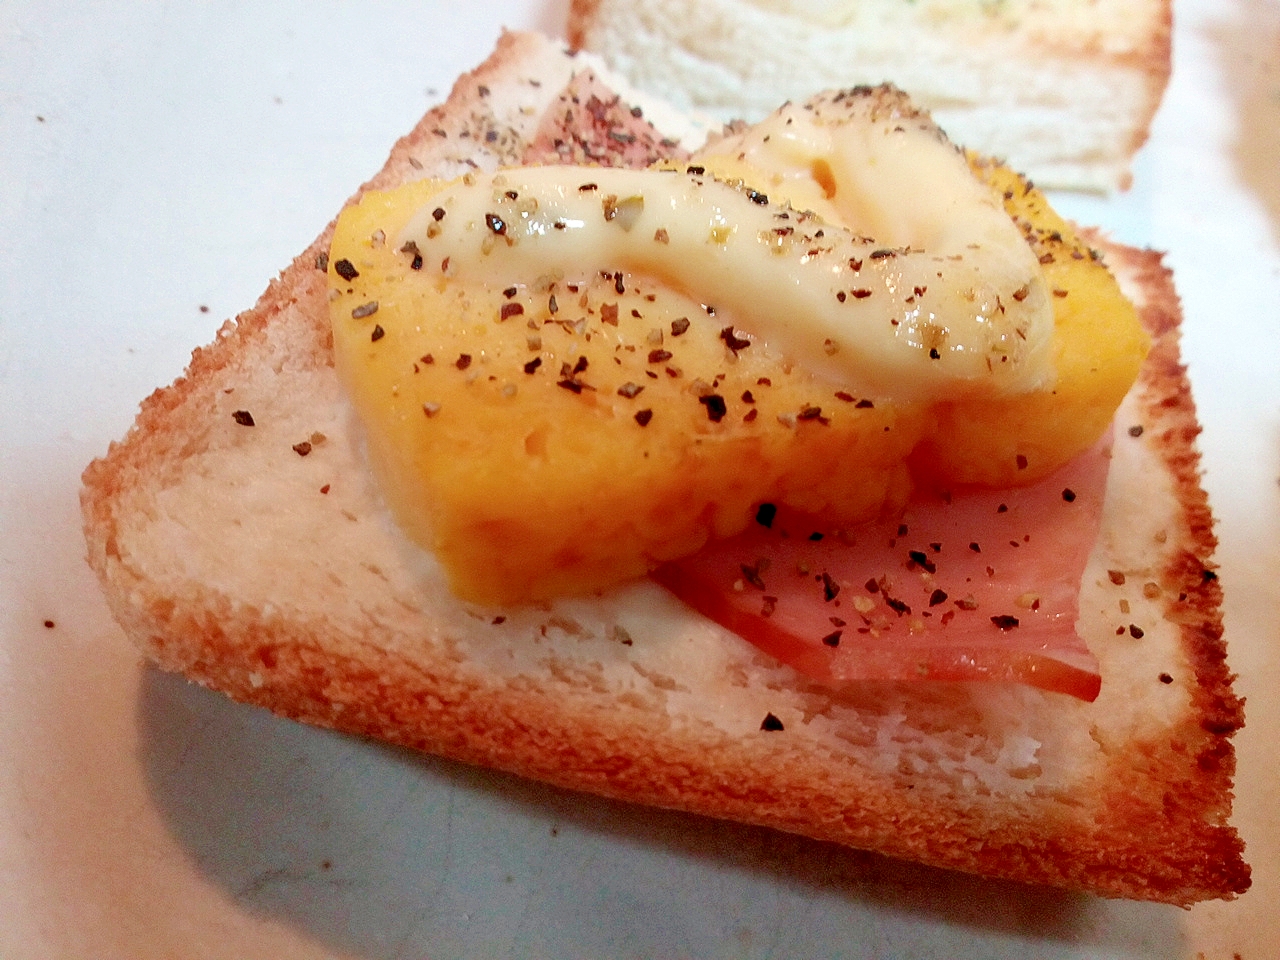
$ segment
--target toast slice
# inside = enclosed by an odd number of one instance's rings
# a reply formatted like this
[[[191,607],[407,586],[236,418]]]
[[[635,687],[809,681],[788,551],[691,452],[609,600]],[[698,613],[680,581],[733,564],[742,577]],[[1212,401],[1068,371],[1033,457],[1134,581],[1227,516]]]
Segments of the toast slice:
[[[1170,75],[1171,0],[1126,0],[1099,5],[1080,0],[1049,4],[1028,2],[976,3],[936,0],[908,3],[889,0],[815,4],[788,0],[573,0],[567,33],[573,46],[600,54],[611,67],[646,91],[722,119],[757,119],[788,99],[801,99],[815,90],[889,81],[906,90],[955,141],[986,155],[1001,158],[1043,187],[1104,192],[1129,185],[1131,160],[1144,141]]]
[[[1229,737],[1243,722],[1225,659],[1209,509],[1197,479],[1196,418],[1178,355],[1179,304],[1158,255],[1099,243],[1141,310],[1155,344],[1138,383],[1121,408],[1102,534],[1083,581],[1081,628],[1102,665],[1102,693],[1094,703],[1012,685],[875,684],[837,692],[815,686],[644,580],[600,595],[500,611],[462,603],[450,594],[436,560],[409,543],[390,518],[362,454],[353,416],[334,369],[324,270],[330,227],[270,285],[259,302],[195,353],[185,376],[147,398],[129,435],[85,470],[82,497],[88,558],[123,629],[158,666],[279,714],[594,793],[768,826],[948,868],[1119,896],[1182,904],[1240,893],[1250,882],[1240,839],[1228,822],[1234,757]],[[559,92],[589,64],[537,35],[512,33],[402,140],[367,188],[519,161],[545,110],[576,107]],[[597,127],[617,107],[607,100],[593,104]],[[785,731],[761,730],[769,713]],[[648,147],[670,149],[663,135]]]

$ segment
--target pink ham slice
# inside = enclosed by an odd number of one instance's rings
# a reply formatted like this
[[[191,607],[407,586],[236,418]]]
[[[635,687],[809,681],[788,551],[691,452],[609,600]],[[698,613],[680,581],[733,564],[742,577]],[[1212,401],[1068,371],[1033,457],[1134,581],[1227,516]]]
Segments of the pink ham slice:
[[[641,110],[624,102],[589,70],[575,75],[540,120],[539,126],[522,159],[524,164],[569,164],[579,166],[598,166],[644,168],[660,160],[682,160],[688,155],[673,142],[665,138],[644,118]]]
[[[1093,701],[1100,689],[1098,663],[1075,630],[1082,573],[1099,530],[1110,451],[1109,437],[1044,481],[1030,487],[917,496],[899,520],[870,525],[842,535],[825,533],[809,519],[762,507],[751,530],[656,570],[653,576],[690,606],[810,677],[834,685],[863,680],[1015,681]]]

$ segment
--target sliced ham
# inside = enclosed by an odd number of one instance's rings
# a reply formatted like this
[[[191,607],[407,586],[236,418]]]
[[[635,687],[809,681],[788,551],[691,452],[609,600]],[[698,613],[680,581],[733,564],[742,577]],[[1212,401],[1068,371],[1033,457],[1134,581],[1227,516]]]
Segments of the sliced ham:
[[[580,166],[597,165],[615,167],[643,168],[661,160],[682,160],[688,155],[675,144],[662,136],[651,123],[644,119],[640,109],[625,103],[589,70],[575,75],[555,103],[544,115],[536,133],[526,150],[523,159],[524,164],[570,164]]]
[[[1097,662],[1075,630],[1082,573],[1099,530],[1110,448],[1109,438],[1045,480],[1029,487],[918,495],[900,518],[840,533],[824,529],[818,521],[761,506],[753,529],[656,570],[654,578],[695,609],[810,677],[832,685],[864,680],[1015,681],[1093,701],[1101,688]]]

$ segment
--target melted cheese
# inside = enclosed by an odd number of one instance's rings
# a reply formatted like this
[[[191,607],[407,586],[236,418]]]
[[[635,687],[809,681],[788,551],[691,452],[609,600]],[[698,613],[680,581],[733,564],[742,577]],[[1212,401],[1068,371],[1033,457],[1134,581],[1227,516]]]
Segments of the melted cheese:
[[[652,276],[734,316],[746,335],[847,388],[883,397],[939,399],[978,392],[1002,395],[1036,390],[1052,380],[1053,311],[1038,264],[1019,230],[970,171],[962,155],[928,128],[875,122],[822,123],[820,115],[795,108],[781,112],[743,136],[727,139],[686,170],[637,170],[536,167],[467,176],[442,188],[414,217],[396,244],[413,245],[455,282],[501,289],[553,275],[570,283],[616,269]],[[735,177],[729,184],[703,174],[709,168]]]

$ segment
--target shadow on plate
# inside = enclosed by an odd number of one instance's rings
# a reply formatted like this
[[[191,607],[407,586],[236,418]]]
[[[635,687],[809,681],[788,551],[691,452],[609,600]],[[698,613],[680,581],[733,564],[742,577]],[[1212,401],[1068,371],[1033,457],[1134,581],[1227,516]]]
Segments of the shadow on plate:
[[[1224,87],[1236,110],[1236,127],[1232,149],[1237,174],[1257,198],[1269,217],[1273,239],[1280,245],[1280,76],[1280,7],[1271,0],[1240,0],[1231,19],[1220,17],[1209,22],[1208,35],[1217,45],[1218,66],[1222,73]]]
[[[158,809],[194,862],[243,909],[284,922],[329,949],[377,960],[416,956],[697,956],[702,957],[1079,956],[1083,944],[1088,956],[1173,956],[1180,953],[1176,909],[1114,902],[923,868],[771,831],[578,795],[505,775],[288,722],[150,668],[140,690],[141,761]]]

